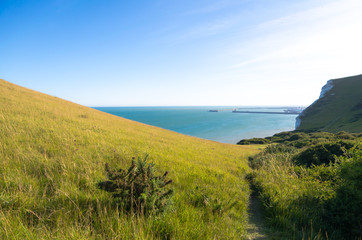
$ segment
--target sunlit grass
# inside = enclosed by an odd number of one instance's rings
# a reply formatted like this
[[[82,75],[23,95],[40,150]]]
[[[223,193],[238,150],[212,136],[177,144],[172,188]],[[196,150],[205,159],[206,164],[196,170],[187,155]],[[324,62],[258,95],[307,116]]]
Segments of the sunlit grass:
[[[308,145],[301,149],[294,148],[292,142],[287,145],[271,145],[262,153],[250,159],[250,164],[254,169],[253,173],[249,175],[249,179],[257,192],[262,202],[266,220],[275,231],[280,233],[279,239],[360,239],[361,237],[360,205],[362,199],[361,182],[362,162],[360,144],[361,136],[355,135],[355,139],[348,142],[356,145],[337,157],[335,154],[335,162],[317,164],[317,160],[310,166],[296,161],[302,157],[300,153],[308,150],[321,151],[317,148]],[[342,146],[337,134],[333,139],[323,145],[313,145],[328,147],[331,143]],[[320,143],[326,140],[321,138]]]
[[[243,177],[248,170],[245,158],[259,151],[255,146],[239,146],[214,142],[183,135],[114,116],[14,85],[0,79],[0,239],[166,239],[241,239],[245,234],[249,188]],[[110,200],[109,196],[96,187],[97,181],[104,179],[104,164],[109,163],[110,167],[127,167],[133,157],[144,157],[147,153],[150,157],[150,161],[155,163],[160,172],[169,171],[175,191],[173,208],[163,215],[148,218],[129,215],[117,210]],[[214,205],[206,202],[198,206],[194,200],[206,196]],[[231,200],[235,202],[232,208],[228,209]],[[212,209],[217,207],[224,210],[216,212]]]

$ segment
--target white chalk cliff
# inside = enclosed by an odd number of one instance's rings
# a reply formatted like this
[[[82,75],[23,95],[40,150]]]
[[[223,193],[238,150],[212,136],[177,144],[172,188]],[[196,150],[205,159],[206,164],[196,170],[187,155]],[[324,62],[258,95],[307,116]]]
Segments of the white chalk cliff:
[[[328,92],[334,87],[333,82],[333,80],[328,80],[330,81],[327,81],[326,85],[325,85],[322,87],[321,92],[319,98],[315,101],[308,107],[299,114],[296,118],[295,129],[297,129],[301,124],[301,118],[306,110],[309,108],[316,102],[320,99],[324,97],[326,94]]]

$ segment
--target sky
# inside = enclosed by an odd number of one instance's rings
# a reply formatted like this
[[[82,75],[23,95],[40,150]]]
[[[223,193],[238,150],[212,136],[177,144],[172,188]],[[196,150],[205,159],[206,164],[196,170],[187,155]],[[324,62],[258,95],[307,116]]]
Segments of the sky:
[[[0,0],[0,78],[16,84],[87,106],[292,106],[307,106],[319,97],[322,86],[330,79],[362,74],[362,0],[156,0],[140,0],[136,1],[106,0]]]

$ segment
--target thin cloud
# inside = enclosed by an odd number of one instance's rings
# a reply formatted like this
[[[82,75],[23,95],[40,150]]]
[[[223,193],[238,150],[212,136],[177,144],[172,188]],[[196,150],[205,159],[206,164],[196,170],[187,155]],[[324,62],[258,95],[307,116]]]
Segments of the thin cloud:
[[[244,47],[237,50],[243,59],[240,63],[231,65],[230,69],[243,68],[252,64],[256,64],[271,60],[280,61],[283,59],[299,59],[308,65],[308,57],[332,62],[331,57],[339,57],[356,59],[356,55],[360,56],[362,51],[360,43],[362,36],[362,32],[360,24],[362,21],[362,16],[360,13],[362,9],[362,2],[353,0],[347,1],[335,1],[316,8],[310,9],[293,14],[286,17],[280,18],[260,24],[256,31],[260,33],[258,38],[255,38],[244,43]]]
[[[350,0],[344,1],[339,0],[337,1],[333,1],[317,7],[315,7],[295,13],[285,16],[267,21],[258,25],[257,28],[262,31],[263,30],[273,29],[277,27],[280,28],[284,26],[293,26],[301,24],[311,23],[315,23],[317,21],[323,20],[324,18],[328,18],[332,17],[337,14],[342,13],[354,8],[353,4],[354,5],[359,3],[354,0]],[[352,3],[353,5],[348,4],[348,2]]]

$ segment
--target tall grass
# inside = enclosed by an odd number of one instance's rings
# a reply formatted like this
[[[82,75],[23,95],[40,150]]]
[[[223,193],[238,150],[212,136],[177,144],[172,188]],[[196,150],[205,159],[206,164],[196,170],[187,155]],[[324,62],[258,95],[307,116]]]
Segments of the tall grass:
[[[0,80],[0,239],[239,239],[245,237],[249,188],[244,176],[248,169],[246,158],[259,150],[254,146],[237,146],[209,141],[183,135],[117,117],[27,89]],[[132,157],[144,157],[147,153],[150,157],[150,161],[155,163],[160,172],[169,171],[175,191],[173,208],[163,214],[147,217],[126,214],[114,206],[108,195],[97,188],[96,183],[104,178],[104,164],[108,163],[112,169],[128,166]]]
[[[302,156],[299,152],[308,151],[315,148],[310,146],[300,149],[282,144],[268,146],[264,152],[249,160],[254,171],[250,178],[263,203],[265,215],[268,223],[278,231],[284,231],[284,239],[362,239],[361,225],[361,214],[360,207],[362,203],[362,190],[361,186],[362,176],[361,148],[357,145],[348,151],[345,156],[336,157],[335,161],[328,164],[324,163],[320,165],[301,165],[295,159]],[[317,152],[321,145],[316,145]],[[330,146],[331,142],[325,145]]]

